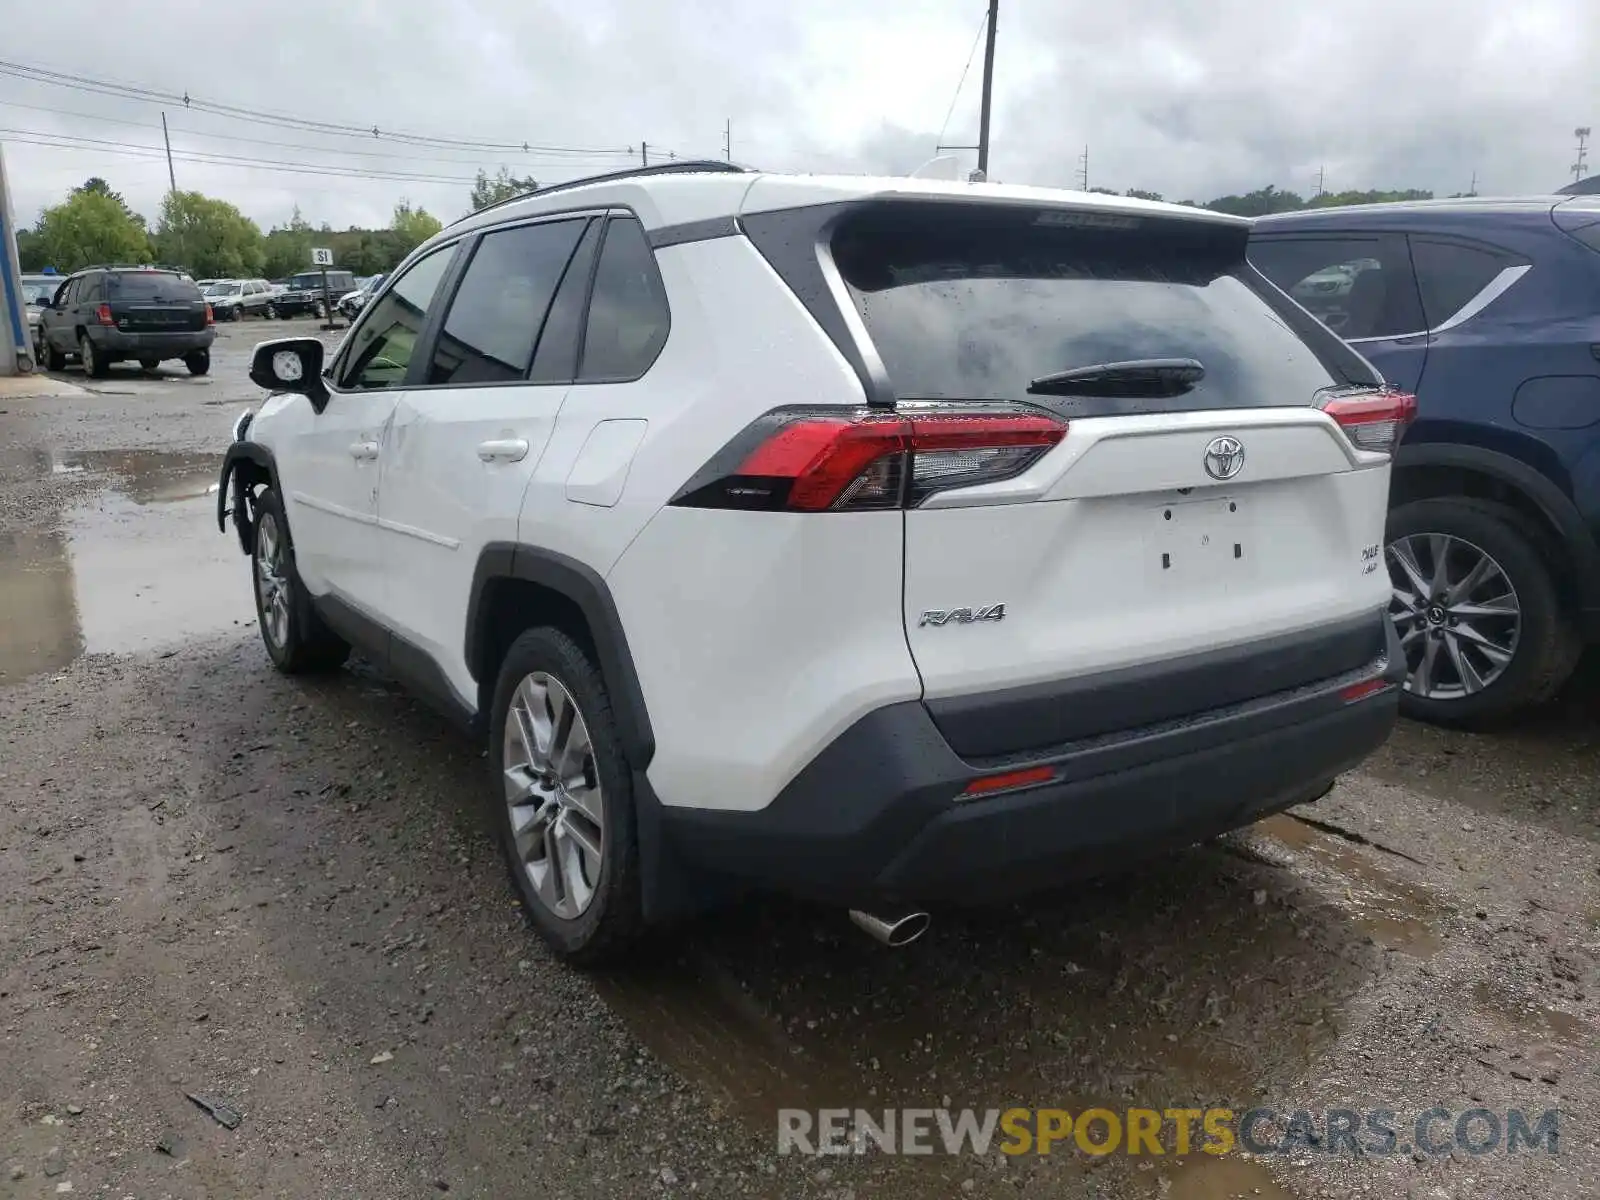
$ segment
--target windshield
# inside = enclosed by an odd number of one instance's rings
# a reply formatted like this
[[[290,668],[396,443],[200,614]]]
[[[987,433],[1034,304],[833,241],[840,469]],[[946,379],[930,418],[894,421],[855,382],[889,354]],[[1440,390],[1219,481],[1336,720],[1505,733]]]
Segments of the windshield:
[[[25,304],[36,304],[41,305],[49,301],[59,284],[55,282],[44,282],[22,281],[22,291]]]
[[[204,294],[208,296],[222,296],[239,294],[242,285],[235,283],[216,283],[205,289]]]
[[[194,283],[175,274],[167,272],[143,271],[111,273],[105,278],[108,299],[174,301],[199,300],[200,292]]]

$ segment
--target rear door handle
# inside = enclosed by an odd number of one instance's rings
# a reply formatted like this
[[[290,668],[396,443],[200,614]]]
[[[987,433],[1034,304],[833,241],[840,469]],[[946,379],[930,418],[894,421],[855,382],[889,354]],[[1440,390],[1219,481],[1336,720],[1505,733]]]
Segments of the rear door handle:
[[[366,461],[378,459],[379,454],[379,444],[375,441],[362,440],[352,443],[349,448],[351,457],[359,461]]]
[[[530,446],[526,439],[518,438],[488,440],[479,444],[477,452],[480,459],[485,463],[496,462],[519,462],[527,456]]]

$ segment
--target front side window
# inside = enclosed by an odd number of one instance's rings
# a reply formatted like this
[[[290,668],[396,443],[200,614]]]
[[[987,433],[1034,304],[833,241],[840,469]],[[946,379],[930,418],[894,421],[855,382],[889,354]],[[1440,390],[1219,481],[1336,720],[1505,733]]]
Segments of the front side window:
[[[1400,236],[1305,238],[1272,237],[1252,240],[1248,256],[1264,275],[1345,340],[1392,337],[1419,332],[1425,327],[1406,243]]]
[[[670,317],[665,288],[640,222],[631,218],[614,218],[608,221],[592,292],[578,378],[579,382],[630,381],[642,376],[658,355],[670,329]]]
[[[585,226],[584,220],[565,220],[500,230],[486,234],[480,240],[450,306],[433,354],[426,382],[432,384],[466,384],[519,381],[526,378],[549,305]]]
[[[454,245],[438,249],[414,263],[371,310],[369,316],[350,334],[352,340],[339,372],[339,386],[354,389],[377,389],[395,387],[403,383],[441,281],[454,255]]]

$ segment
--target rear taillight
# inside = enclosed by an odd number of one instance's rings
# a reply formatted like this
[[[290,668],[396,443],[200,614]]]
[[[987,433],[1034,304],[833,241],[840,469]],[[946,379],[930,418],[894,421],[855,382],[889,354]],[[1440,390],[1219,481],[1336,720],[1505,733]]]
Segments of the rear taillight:
[[[1323,410],[1335,420],[1358,449],[1393,454],[1409,424],[1416,418],[1417,403],[1414,395],[1398,391],[1372,391],[1337,395],[1322,405]]]
[[[672,503],[683,506],[816,512],[911,508],[938,491],[1001,481],[1019,475],[1062,440],[1068,429],[1065,421],[1035,409],[996,405],[902,408],[897,410],[786,408],[767,413],[727,445],[684,488]]]
[[[109,326],[115,324],[115,319],[109,305],[103,303],[98,306],[96,316],[97,321],[100,325]]]
[[[214,313],[211,304],[206,302],[205,309],[205,325],[210,326],[215,324]]]

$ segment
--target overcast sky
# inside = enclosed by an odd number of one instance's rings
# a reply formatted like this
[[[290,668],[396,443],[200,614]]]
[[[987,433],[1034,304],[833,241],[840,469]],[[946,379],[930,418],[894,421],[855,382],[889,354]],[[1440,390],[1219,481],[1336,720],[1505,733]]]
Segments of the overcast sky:
[[[471,175],[501,165],[547,182],[635,161],[643,141],[656,153],[721,157],[724,121],[731,118],[734,159],[772,169],[906,172],[931,157],[985,11],[984,0],[653,1],[649,0],[360,0],[193,3],[145,0],[129,5],[36,5],[0,60],[299,118],[464,141],[575,148],[578,154],[433,147],[315,132],[0,75],[0,124],[17,218],[25,224],[88,175],[103,175],[154,223],[168,173],[160,153],[126,154],[81,139],[159,149],[163,108],[171,126],[177,184],[231,200],[265,228],[285,221],[296,204],[314,224],[385,224],[402,196],[447,219],[465,211]],[[1001,0],[990,176],[1005,181],[1076,186],[1084,145],[1089,146],[1089,184],[1200,199],[1272,184],[1310,194],[1323,166],[1328,189],[1414,187],[1487,193],[1548,191],[1571,180],[1576,125],[1600,125],[1600,2],[1587,0]],[[981,48],[945,131],[949,143],[976,140]],[[192,161],[195,154],[448,180],[339,178],[262,166]]]

